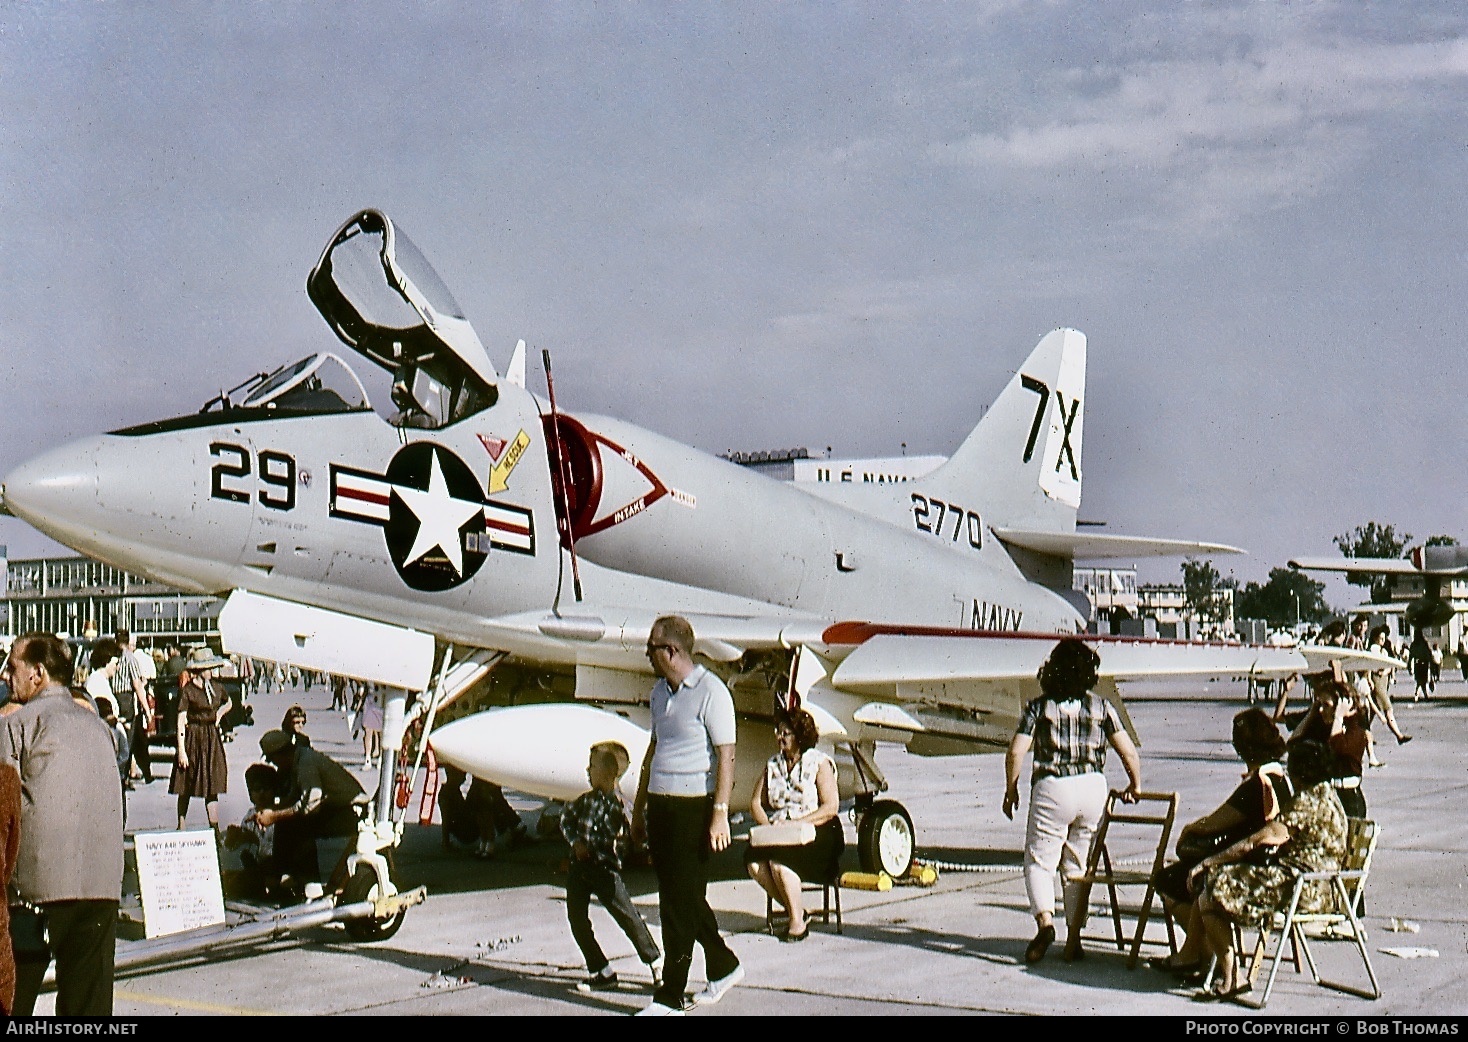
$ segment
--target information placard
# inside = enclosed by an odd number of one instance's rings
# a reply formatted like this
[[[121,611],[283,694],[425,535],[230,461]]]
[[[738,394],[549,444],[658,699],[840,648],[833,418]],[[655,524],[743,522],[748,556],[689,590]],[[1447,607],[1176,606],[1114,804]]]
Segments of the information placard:
[[[225,922],[225,912],[215,835],[212,831],[135,833],[134,843],[146,938],[152,938]]]

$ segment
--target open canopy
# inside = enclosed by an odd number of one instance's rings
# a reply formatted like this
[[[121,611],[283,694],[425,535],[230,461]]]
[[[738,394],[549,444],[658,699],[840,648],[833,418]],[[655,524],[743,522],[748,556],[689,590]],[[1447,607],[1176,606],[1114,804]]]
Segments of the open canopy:
[[[496,400],[498,376],[474,330],[441,279],[408,238],[382,212],[369,209],[357,213],[336,232],[307,280],[308,294],[339,339],[394,375],[393,401],[402,411],[400,421],[413,426],[441,427],[488,406]]]

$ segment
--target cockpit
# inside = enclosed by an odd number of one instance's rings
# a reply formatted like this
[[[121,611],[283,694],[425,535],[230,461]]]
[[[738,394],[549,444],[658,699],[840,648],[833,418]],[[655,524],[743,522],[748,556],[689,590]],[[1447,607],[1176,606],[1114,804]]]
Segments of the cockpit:
[[[439,276],[410,240],[379,211],[363,210],[338,229],[307,281],[308,295],[340,339],[392,375],[391,399],[397,411],[391,418],[397,425],[431,429],[443,428],[494,404],[497,398],[497,376],[469,321]]]
[[[492,406],[498,398],[498,376],[467,318],[434,269],[411,242],[378,210],[363,210],[337,230],[307,280],[308,295],[341,341],[390,375],[393,410],[386,418],[399,427],[441,429]],[[135,435],[218,422],[227,416],[231,422],[373,410],[366,388],[348,363],[334,352],[317,352],[270,372],[260,372],[210,399],[196,414],[114,432]]]
[[[201,412],[230,409],[264,410],[281,414],[314,414],[358,411],[372,408],[367,393],[353,370],[338,356],[332,353],[316,353],[282,367],[272,373],[258,373],[207,402]]]

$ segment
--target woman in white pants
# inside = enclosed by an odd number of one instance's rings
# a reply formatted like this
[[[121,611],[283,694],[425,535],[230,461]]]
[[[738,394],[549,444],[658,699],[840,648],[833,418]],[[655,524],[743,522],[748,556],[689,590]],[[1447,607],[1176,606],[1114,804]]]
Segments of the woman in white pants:
[[[1025,951],[1026,963],[1039,962],[1055,939],[1054,919],[1056,871],[1062,870],[1067,916],[1070,920],[1077,888],[1069,881],[1083,872],[1091,841],[1104,809],[1108,791],[1104,770],[1107,743],[1115,747],[1130,780],[1122,801],[1134,803],[1141,788],[1140,759],[1111,702],[1091,691],[1098,679],[1099,654],[1081,639],[1067,638],[1059,642],[1037,674],[1042,695],[1027,704],[1006,755],[1006,790],[1002,809],[1010,819],[1019,803],[1019,778],[1025,755],[1033,748],[1032,786],[1026,837],[1024,874],[1030,907],[1038,932]]]

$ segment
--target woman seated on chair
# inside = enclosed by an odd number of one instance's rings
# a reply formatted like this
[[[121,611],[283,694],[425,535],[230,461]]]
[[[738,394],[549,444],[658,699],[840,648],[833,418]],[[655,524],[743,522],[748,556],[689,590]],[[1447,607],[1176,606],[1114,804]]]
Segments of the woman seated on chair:
[[[1190,887],[1197,894],[1207,947],[1217,960],[1213,986],[1194,995],[1196,1001],[1234,999],[1250,990],[1250,981],[1240,979],[1233,927],[1268,928],[1275,913],[1284,909],[1300,873],[1338,869],[1345,850],[1347,831],[1346,814],[1330,781],[1335,767],[1335,754],[1322,742],[1306,740],[1289,745],[1288,768],[1294,794],[1277,817],[1252,835],[1201,861],[1189,877]],[[1301,896],[1298,911],[1309,913],[1325,911],[1332,905],[1332,896],[1325,883],[1307,885]]]
[[[798,942],[808,936],[809,922],[801,901],[802,879],[824,883],[833,880],[845,842],[839,815],[839,799],[834,760],[815,747],[820,733],[811,713],[798,708],[788,713],[777,712],[775,730],[779,751],[769,761],[756,786],[751,803],[751,814],[759,825],[786,822],[807,822],[816,828],[815,840],[809,844],[771,847],[749,847],[745,860],[750,875],[789,914],[789,925],[781,941]]]
[[[1188,878],[1196,864],[1210,854],[1258,831],[1277,816],[1292,792],[1283,762],[1287,748],[1279,729],[1264,710],[1252,707],[1234,715],[1232,727],[1232,746],[1247,768],[1242,780],[1226,800],[1213,811],[1183,826],[1175,847],[1179,860],[1165,867],[1157,876],[1156,887],[1172,916],[1186,931],[1186,941],[1175,955],[1158,957],[1148,962],[1154,968],[1186,977],[1203,972],[1204,933],[1193,894],[1188,891]]]

